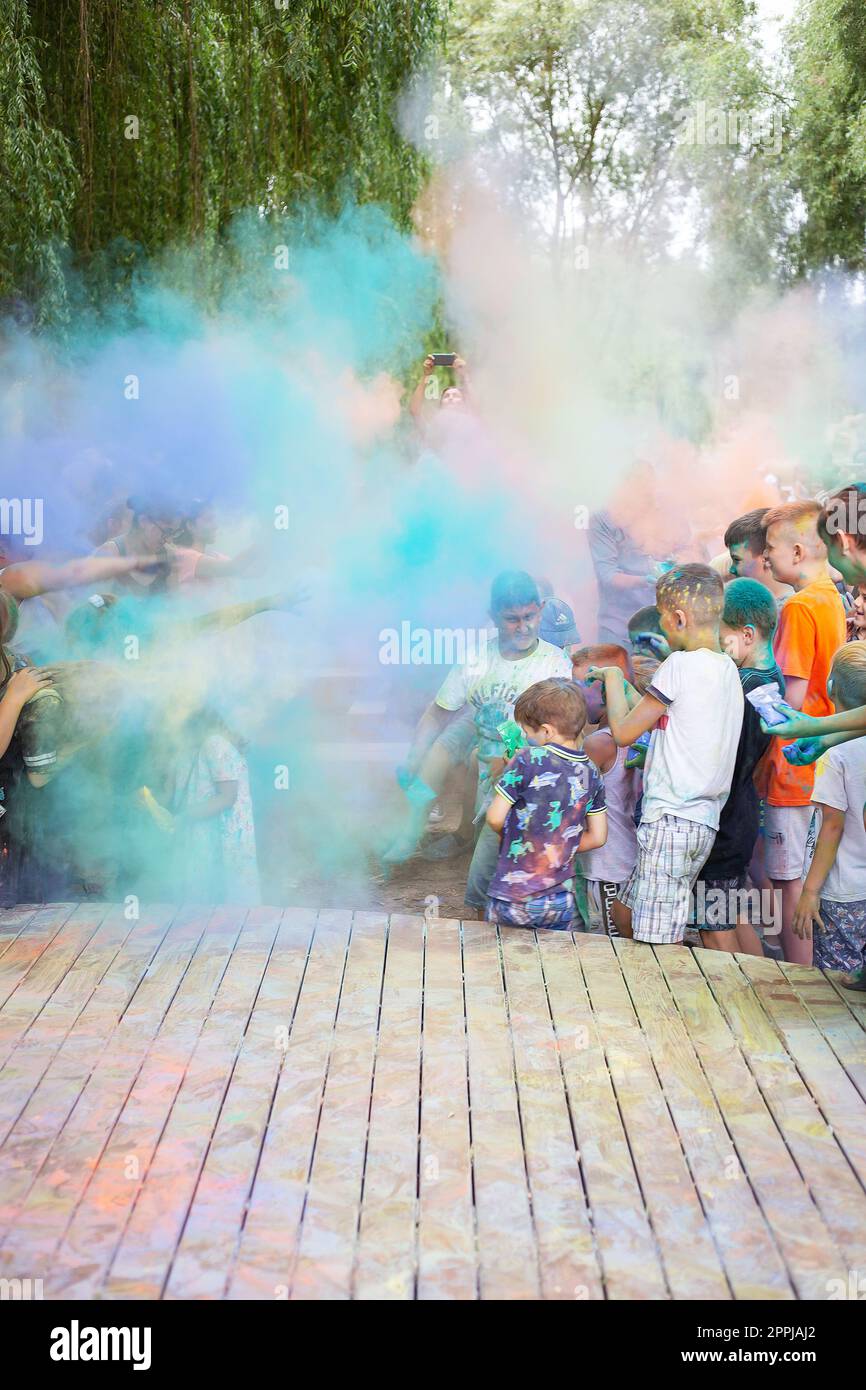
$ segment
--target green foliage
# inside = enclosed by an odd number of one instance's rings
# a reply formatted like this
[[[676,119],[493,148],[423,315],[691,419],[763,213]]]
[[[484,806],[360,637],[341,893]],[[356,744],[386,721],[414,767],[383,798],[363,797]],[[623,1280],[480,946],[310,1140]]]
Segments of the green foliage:
[[[695,188],[722,194],[689,214],[711,243],[717,220],[736,232],[735,205],[743,212],[756,277],[766,273],[771,234],[757,222],[753,180],[742,177],[757,153],[731,143],[692,150],[683,148],[683,125],[698,100],[739,111],[766,103],[750,18],[751,6],[738,0],[529,0],[516,6],[508,0],[455,0],[449,42],[449,77],[461,100],[470,102],[476,113],[476,127],[492,154],[507,157],[512,194],[525,216],[549,233],[553,252],[562,255],[594,238],[618,239],[651,258],[665,253]],[[749,189],[738,201],[732,195],[741,182]]]
[[[347,195],[385,203],[399,223],[406,226],[422,173],[422,162],[395,126],[395,106],[409,72],[424,58],[439,29],[439,0],[175,0],[1,0],[0,100],[4,163],[12,166],[11,186],[0,191],[0,293],[57,294],[63,277],[51,243],[68,240],[91,295],[99,299],[126,284],[136,263],[167,245],[191,237],[222,250],[230,222],[240,208],[280,213],[309,198],[325,211],[336,210]]]
[[[866,11],[861,0],[808,0],[791,35],[792,82],[795,104],[788,164],[790,180],[804,202],[804,218],[789,242],[793,267],[800,275],[810,268],[836,264],[861,271],[866,265]]]

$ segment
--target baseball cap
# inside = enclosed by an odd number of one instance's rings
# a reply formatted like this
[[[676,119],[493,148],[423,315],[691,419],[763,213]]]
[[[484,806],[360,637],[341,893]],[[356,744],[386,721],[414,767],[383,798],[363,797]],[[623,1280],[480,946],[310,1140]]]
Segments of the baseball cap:
[[[573,611],[564,601],[554,598],[544,600],[539,629],[540,638],[558,647],[577,644],[581,639],[575,623]]]

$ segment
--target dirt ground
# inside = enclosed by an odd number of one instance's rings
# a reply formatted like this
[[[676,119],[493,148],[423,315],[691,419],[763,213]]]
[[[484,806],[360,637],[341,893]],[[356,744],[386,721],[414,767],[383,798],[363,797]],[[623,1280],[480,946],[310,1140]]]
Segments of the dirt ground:
[[[465,918],[464,894],[471,855],[471,848],[451,859],[428,862],[419,855],[402,865],[386,868],[374,853],[368,856],[365,871],[351,876],[326,877],[320,873],[307,875],[294,869],[291,880],[281,877],[279,860],[263,872],[264,901],[317,908],[329,907],[379,911],[390,914],[431,915],[448,918]],[[462,769],[449,781],[439,802],[444,818],[429,830],[430,839],[451,832],[459,824],[462,794]],[[395,814],[399,814],[401,799],[395,788],[391,796]]]

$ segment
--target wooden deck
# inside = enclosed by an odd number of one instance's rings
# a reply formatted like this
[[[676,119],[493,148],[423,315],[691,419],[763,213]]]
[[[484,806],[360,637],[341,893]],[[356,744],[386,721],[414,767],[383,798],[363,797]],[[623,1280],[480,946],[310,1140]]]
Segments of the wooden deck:
[[[349,912],[148,910],[134,923],[116,906],[86,904],[17,909],[0,916],[0,1277],[42,1280],[44,1298],[297,1299],[821,1299],[866,1263],[866,1000],[839,992],[820,972],[702,951],[661,952],[598,938]]]

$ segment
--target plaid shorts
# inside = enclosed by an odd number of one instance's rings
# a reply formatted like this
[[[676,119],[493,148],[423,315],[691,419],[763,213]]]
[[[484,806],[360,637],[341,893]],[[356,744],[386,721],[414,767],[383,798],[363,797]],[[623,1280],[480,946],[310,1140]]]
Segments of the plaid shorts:
[[[535,895],[519,901],[506,900],[488,897],[486,904],[486,921],[501,925],[525,927],[541,927],[560,930],[575,930],[579,928],[580,918],[574,892],[570,885],[547,893]]]
[[[638,858],[636,866],[621,892],[619,900],[632,910],[632,931],[634,939],[656,944],[681,943],[690,914],[691,889],[715,841],[716,831],[708,826],[667,814],[657,820],[642,824],[637,828]]]
[[[853,972],[861,970],[866,964],[866,900],[839,902],[820,898],[819,913],[826,929],[822,931],[816,926],[813,931],[813,963],[817,968]]]

